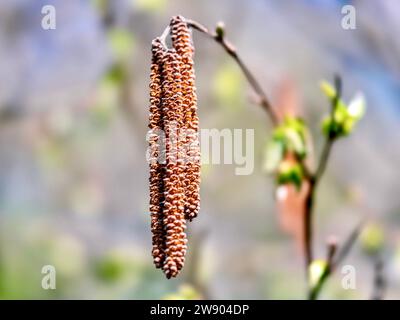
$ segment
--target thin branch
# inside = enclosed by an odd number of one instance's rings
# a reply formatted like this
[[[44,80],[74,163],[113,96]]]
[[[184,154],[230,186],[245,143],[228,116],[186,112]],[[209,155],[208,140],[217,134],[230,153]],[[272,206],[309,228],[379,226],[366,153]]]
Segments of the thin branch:
[[[306,207],[305,211],[304,224],[304,232],[305,254],[305,271],[308,282],[309,267],[313,260],[313,236],[312,215],[314,204],[314,198],[315,190],[313,177],[310,180],[310,188],[305,201],[305,207]]]
[[[326,139],[318,164],[318,166],[314,174],[310,178],[310,189],[306,199],[306,208],[304,224],[305,259],[305,264],[306,276],[308,280],[308,269],[313,260],[313,218],[314,200],[317,186],[323,175],[327,166],[328,161],[333,145],[336,140],[336,136],[330,131],[328,136]],[[334,119],[334,113],[341,96],[342,88],[342,83],[341,78],[337,75],[335,75],[335,84],[336,94],[331,104],[331,119]]]
[[[225,39],[224,33],[225,33],[224,27],[220,24],[218,25],[215,33],[210,32],[206,27],[195,21],[191,20],[186,20],[187,24],[194,29],[200,32],[205,34],[214,40],[221,45],[224,49],[235,61],[239,66],[251,86],[254,90],[258,97],[259,103],[265,110],[268,114],[274,126],[278,124],[278,117],[271,104],[268,99],[266,94],[259,83],[239,56],[235,47]]]
[[[309,192],[306,199],[306,208],[304,226],[305,255],[306,272],[308,275],[308,267],[311,263],[313,259],[313,224],[313,218],[314,200],[317,186],[323,175],[325,171],[327,164],[332,148],[335,138],[328,138],[325,143],[320,157],[319,164],[316,170],[314,175],[311,175],[309,179],[310,183],[310,187]]]
[[[316,284],[310,290],[309,295],[309,299],[313,300],[317,299],[322,288],[326,281],[332,273],[342,261],[346,258],[357,239],[362,229],[363,224],[361,221],[354,229],[350,234],[335,256],[336,248],[336,244],[328,246],[328,251],[327,266],[323,273]]]
[[[333,144],[336,139],[335,135],[330,131],[323,148],[320,159],[319,164],[313,179],[314,181],[314,185],[317,185],[325,171],[330,154]],[[334,115],[336,107],[341,97],[342,89],[342,83],[341,78],[337,75],[335,75],[335,81],[334,79],[335,84],[336,94],[331,103],[331,119],[334,119]]]
[[[330,275],[333,269],[333,263],[334,256],[337,250],[337,241],[328,243],[327,254],[327,265],[324,271],[318,280],[314,287],[311,288],[309,292],[309,300],[315,300],[321,290],[323,285]]]
[[[321,155],[318,167],[314,175],[313,179],[314,185],[317,185],[324,173],[326,168],[327,164],[332,148],[334,140],[335,139],[327,139],[324,145]]]
[[[365,222],[360,222],[354,229],[350,234],[347,239],[344,243],[341,248],[338,252],[335,258],[332,263],[333,268],[336,268],[339,264],[343,262],[343,261],[349,253],[352,247],[356,241],[363,227],[364,223]]]
[[[308,274],[308,267],[311,263],[313,259],[313,249],[312,245],[313,241],[313,218],[314,200],[317,186],[323,175],[325,171],[335,138],[327,138],[322,151],[318,166],[314,175],[310,176],[310,189],[306,199],[306,207],[304,227],[305,254],[306,273]]]

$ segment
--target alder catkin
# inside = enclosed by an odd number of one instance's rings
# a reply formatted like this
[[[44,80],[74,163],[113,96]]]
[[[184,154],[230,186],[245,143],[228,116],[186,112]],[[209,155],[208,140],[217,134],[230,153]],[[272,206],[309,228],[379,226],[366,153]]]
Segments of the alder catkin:
[[[164,165],[159,160],[162,141],[160,141],[161,137],[159,133],[163,130],[163,123],[161,99],[162,97],[162,63],[164,51],[159,39],[155,39],[152,44],[152,58],[150,78],[150,92],[149,123],[150,134],[149,137],[149,156],[150,176],[149,180],[150,184],[150,210],[152,238],[152,254],[154,263],[157,268],[162,268],[165,258],[165,235],[163,223],[164,184],[163,179]]]
[[[180,57],[175,51],[171,49],[166,52],[163,59],[162,78],[162,109],[164,117],[164,129],[166,136],[166,168],[164,176],[164,198],[165,198],[163,211],[165,236],[165,259],[163,270],[167,277],[176,277],[184,264],[187,245],[186,232],[186,222],[184,213],[185,205],[185,191],[184,186],[185,162],[181,136],[181,130],[183,126],[184,116],[182,85],[182,77],[180,68],[181,64]]]
[[[197,99],[195,83],[194,60],[193,62],[194,51],[194,47],[191,40],[191,32],[183,17],[179,16],[172,17],[170,24],[172,44],[180,58],[181,64],[182,86],[184,113],[184,127],[186,130],[186,139],[185,143],[186,149],[185,189],[185,215],[190,221],[197,216],[200,208],[200,159],[199,126],[199,121],[197,113]]]
[[[150,172],[150,207],[152,238],[152,254],[155,266],[162,269],[167,278],[176,277],[184,264],[187,247],[186,220],[191,220],[198,215],[200,203],[200,147],[198,134],[199,126],[193,57],[194,49],[191,39],[191,33],[185,21],[181,16],[172,18],[169,30],[173,48],[167,49],[165,42],[156,37],[152,44],[152,60],[150,80],[149,152]],[[165,162],[160,162],[161,156],[165,157]]]

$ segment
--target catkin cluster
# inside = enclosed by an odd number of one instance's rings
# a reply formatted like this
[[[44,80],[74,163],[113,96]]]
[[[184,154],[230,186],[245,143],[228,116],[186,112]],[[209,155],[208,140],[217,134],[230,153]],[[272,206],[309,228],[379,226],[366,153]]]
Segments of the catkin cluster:
[[[170,29],[172,48],[168,49],[158,37],[152,42],[152,60],[150,78],[149,150],[150,176],[150,207],[152,238],[152,254],[156,268],[162,268],[167,278],[176,277],[184,264],[187,247],[186,226],[186,221],[191,220],[198,215],[200,202],[200,149],[198,136],[199,126],[193,57],[194,49],[191,39],[191,32],[183,18],[178,16],[171,19]]]

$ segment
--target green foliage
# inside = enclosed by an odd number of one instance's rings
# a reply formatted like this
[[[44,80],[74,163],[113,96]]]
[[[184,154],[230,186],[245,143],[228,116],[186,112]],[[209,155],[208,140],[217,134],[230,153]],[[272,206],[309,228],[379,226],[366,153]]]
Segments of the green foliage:
[[[275,171],[278,167],[286,154],[289,152],[294,154],[299,159],[303,159],[307,156],[306,137],[307,129],[302,119],[291,117],[286,117],[282,123],[275,128],[271,138],[268,142],[266,149],[266,154],[264,167],[266,171],[271,172]]]
[[[325,81],[321,82],[321,89],[330,100],[333,105],[333,112],[322,121],[322,130],[325,136],[329,138],[335,138],[349,135],[353,130],[358,121],[362,118],[365,112],[365,100],[362,94],[357,94],[347,106],[341,98],[337,96],[336,89],[332,85]]]
[[[302,119],[291,117],[286,117],[279,126],[275,128],[271,138],[267,143],[264,168],[267,172],[276,172],[277,174],[276,179],[278,184],[286,184],[290,183],[295,185],[299,190],[304,176],[304,171],[301,162],[285,159],[286,154],[292,154],[295,159],[302,160],[306,158],[307,154],[306,137],[307,129]]]
[[[312,261],[312,262],[309,266],[309,271],[308,269],[309,275],[309,285],[312,287],[316,286],[319,282],[321,278],[324,274],[326,271],[328,267],[328,265],[327,261],[320,259],[319,259]]]
[[[284,145],[281,140],[275,139],[271,139],[268,143],[266,148],[266,152],[264,164],[264,170],[268,172],[270,172],[275,171],[278,167],[280,163],[283,158],[284,152]]]
[[[336,94],[336,89],[329,83],[327,81],[323,80],[320,85],[320,87],[323,92],[328,98],[333,99],[335,98],[337,93]]]
[[[288,183],[294,184],[297,188],[299,190],[301,186],[302,181],[304,174],[302,166],[299,163],[285,160],[279,164],[278,168],[277,183],[280,184],[290,184]]]

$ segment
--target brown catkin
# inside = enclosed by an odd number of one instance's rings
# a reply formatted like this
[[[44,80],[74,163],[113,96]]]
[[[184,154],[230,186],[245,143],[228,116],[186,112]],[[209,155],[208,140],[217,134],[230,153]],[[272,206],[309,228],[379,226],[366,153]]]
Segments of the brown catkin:
[[[162,108],[164,119],[164,129],[166,136],[166,168],[164,176],[164,206],[163,210],[165,237],[165,259],[163,270],[167,277],[176,277],[184,264],[187,245],[186,232],[186,222],[184,213],[185,205],[185,193],[184,184],[185,166],[183,149],[181,135],[181,131],[183,126],[184,116],[182,85],[181,65],[180,56],[172,49],[166,52],[163,59],[162,78]]]
[[[172,17],[170,24],[172,44],[180,58],[181,66],[184,119],[184,125],[186,137],[185,145],[186,147],[186,164],[184,185],[185,187],[185,217],[190,221],[197,216],[200,208],[200,154],[199,131],[199,121],[197,113],[197,99],[195,83],[194,60],[193,62],[194,51],[194,47],[191,40],[191,32],[183,17],[179,16]]]
[[[159,39],[155,39],[152,44],[152,58],[150,78],[150,92],[149,123],[150,134],[149,139],[149,150],[150,176],[149,180],[150,184],[150,210],[152,238],[152,254],[154,263],[157,268],[162,268],[165,258],[165,235],[163,223],[163,215],[164,189],[163,174],[166,167],[159,160],[162,141],[160,141],[161,137],[159,133],[163,130],[163,121],[161,100],[162,96],[162,62],[164,54],[163,48]]]
[[[149,128],[151,129],[149,137],[150,187],[150,207],[152,238],[152,253],[155,266],[163,270],[167,278],[176,277],[183,267],[187,248],[186,229],[186,220],[191,220],[198,215],[200,203],[199,191],[200,185],[200,147],[198,134],[199,126],[193,57],[194,53],[194,48],[191,41],[191,32],[182,16],[172,18],[169,31],[171,36],[173,48],[167,49],[166,44],[157,37],[152,44],[152,60],[150,82],[150,105]],[[161,156],[164,156],[165,162],[160,162]]]

